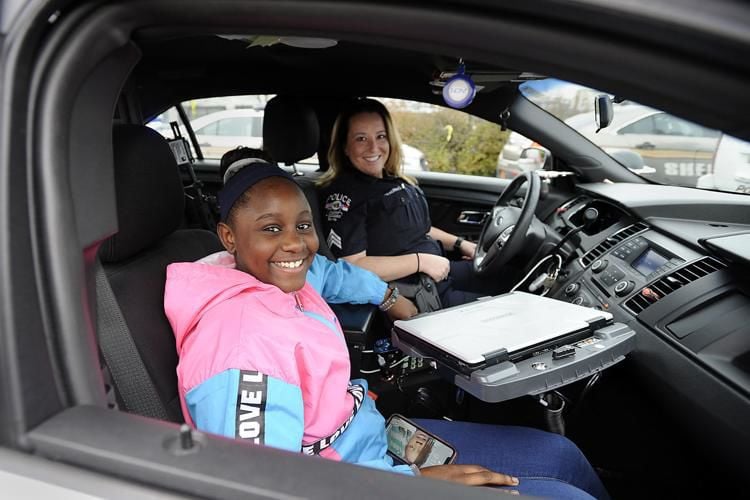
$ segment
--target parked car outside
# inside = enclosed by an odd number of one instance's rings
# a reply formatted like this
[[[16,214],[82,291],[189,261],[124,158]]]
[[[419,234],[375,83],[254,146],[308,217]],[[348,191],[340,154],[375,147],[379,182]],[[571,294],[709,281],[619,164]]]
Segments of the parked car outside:
[[[656,109],[636,104],[614,105],[614,115],[611,125],[597,132],[593,111],[564,120],[580,133],[610,154],[618,150],[628,150],[640,154],[647,166],[656,170],[651,174],[644,175],[649,179],[662,183],[675,184],[694,188],[699,177],[712,171],[712,158],[718,142],[720,132],[685,120]]]
[[[722,135],[713,158],[713,172],[700,177],[697,182],[697,188],[744,193],[750,193],[750,143],[728,135]]]
[[[416,172],[429,171],[429,166],[427,161],[423,152],[412,146],[406,144],[402,144],[402,165],[405,172]]]
[[[717,147],[720,132],[687,121],[656,109],[637,104],[616,105],[612,124],[598,132],[593,111],[584,112],[563,121],[621,162],[619,155],[624,151],[637,153],[643,160],[643,166],[636,168],[629,164],[624,165],[633,171],[657,182],[691,187],[695,187],[699,177],[712,173],[712,158]],[[503,178],[512,178],[523,172],[540,168],[544,165],[538,157],[528,158],[528,148],[535,146],[532,140],[514,131],[498,157],[497,176]]]
[[[504,178],[513,178],[522,173],[531,170],[535,170],[543,166],[537,162],[526,161],[522,161],[524,156],[524,150],[532,146],[534,142],[517,132],[511,132],[506,143],[498,156],[497,167],[497,177]]]
[[[191,121],[191,125],[195,133],[200,147],[205,158],[220,158],[226,151],[241,146],[256,148],[262,148],[263,118],[264,111],[246,108],[219,111],[199,117]]]

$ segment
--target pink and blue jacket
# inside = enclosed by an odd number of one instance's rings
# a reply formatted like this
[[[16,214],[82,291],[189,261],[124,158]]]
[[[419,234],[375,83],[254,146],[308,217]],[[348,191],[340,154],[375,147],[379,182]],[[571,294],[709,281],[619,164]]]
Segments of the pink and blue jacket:
[[[350,365],[343,333],[333,312],[309,282],[297,292],[286,293],[218,260],[202,262],[168,265],[165,295],[165,311],[175,334],[179,360],[177,372],[183,414],[187,422],[204,431],[283,449],[399,472],[413,473],[409,466],[395,466],[386,452],[387,445],[383,418],[368,395],[365,380],[349,381]]]

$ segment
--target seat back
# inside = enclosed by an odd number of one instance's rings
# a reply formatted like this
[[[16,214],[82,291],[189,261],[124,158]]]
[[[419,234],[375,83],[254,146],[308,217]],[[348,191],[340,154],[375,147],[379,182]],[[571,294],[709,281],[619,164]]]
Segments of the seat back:
[[[266,104],[263,127],[263,138],[264,148],[276,162],[291,165],[310,157],[317,152],[320,132],[318,120],[315,111],[298,97],[277,95]],[[323,232],[321,206],[315,185],[316,175],[304,174],[294,178],[303,191],[313,212],[313,220],[320,243],[318,252],[331,260],[337,260],[327,245]]]
[[[173,332],[164,312],[163,302],[167,265],[175,262],[195,260],[222,249],[215,233],[200,229],[178,229],[183,219],[184,194],[177,164],[167,143],[158,133],[145,126],[131,125],[116,125],[113,131],[114,162],[119,230],[102,245],[98,254],[109,282],[131,336],[160,400],[153,403],[163,405],[170,420],[183,421],[179,402],[176,369],[178,359]]]

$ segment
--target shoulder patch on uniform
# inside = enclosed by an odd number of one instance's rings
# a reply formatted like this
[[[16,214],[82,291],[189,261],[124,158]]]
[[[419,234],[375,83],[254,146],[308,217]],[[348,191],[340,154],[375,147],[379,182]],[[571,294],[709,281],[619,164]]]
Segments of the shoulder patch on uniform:
[[[241,370],[238,388],[235,433],[236,437],[254,442],[256,444],[264,444],[265,432],[265,412],[268,384],[267,376],[256,371]]]
[[[328,221],[337,221],[349,210],[351,203],[351,199],[348,195],[341,193],[334,193],[327,196],[324,206],[325,214]]]
[[[342,250],[342,240],[340,236],[332,229],[331,229],[329,233],[326,241],[329,248],[337,247]]]

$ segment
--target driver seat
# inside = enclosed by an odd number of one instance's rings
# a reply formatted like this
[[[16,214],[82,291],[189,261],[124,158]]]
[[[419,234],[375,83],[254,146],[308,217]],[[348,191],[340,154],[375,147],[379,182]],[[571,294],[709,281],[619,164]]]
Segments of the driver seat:
[[[264,148],[276,162],[283,163],[288,166],[313,155],[318,149],[320,135],[318,118],[314,110],[300,99],[294,96],[277,95],[268,102],[265,109],[263,136]],[[418,279],[393,282],[403,295],[414,300],[419,312],[429,312],[442,308],[437,286],[434,280],[424,273],[419,273]],[[321,207],[315,183],[317,177],[299,175],[295,178],[308,200],[313,212],[313,220],[320,243],[318,252],[331,260],[337,260],[326,243],[323,229]],[[340,308],[333,307],[338,314]]]

